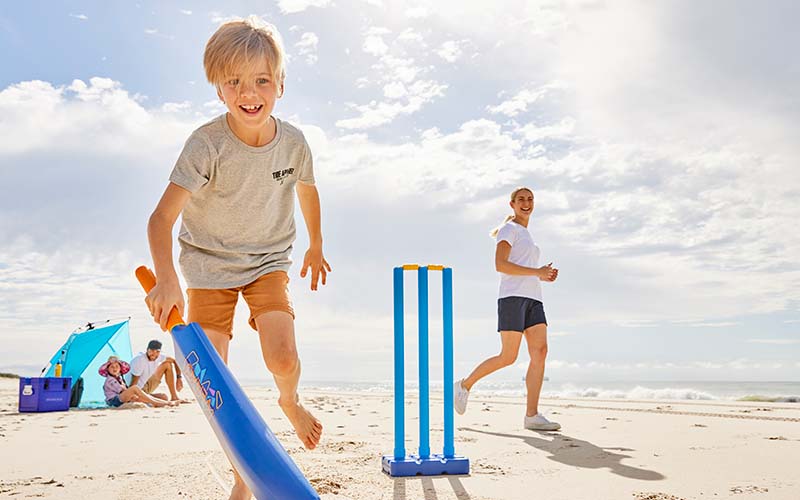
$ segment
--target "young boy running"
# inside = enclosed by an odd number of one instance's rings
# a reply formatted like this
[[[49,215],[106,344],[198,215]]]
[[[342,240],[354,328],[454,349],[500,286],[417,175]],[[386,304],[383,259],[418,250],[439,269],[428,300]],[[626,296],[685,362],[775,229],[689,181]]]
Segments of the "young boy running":
[[[154,318],[164,330],[169,312],[174,306],[183,314],[184,302],[172,257],[172,227],[180,214],[183,219],[179,235],[181,271],[187,283],[188,321],[199,323],[226,364],[235,308],[240,292],[250,308],[249,324],[259,335],[263,358],[279,389],[279,404],[307,449],[313,449],[319,442],[323,425],[301,405],[297,391],[301,368],[294,335],[294,315],[288,292],[290,255],[295,238],[294,193],[296,192],[309,236],[310,246],[303,259],[301,278],[311,269],[311,290],[316,290],[320,280],[324,286],[330,267],[323,257],[319,197],[315,186],[311,154],[301,130],[271,115],[277,99],[283,95],[285,74],[283,49],[277,30],[256,17],[224,23],[207,42],[204,58],[205,73],[228,111],[192,132],[171,174],[167,188],[149,220],[148,234],[157,282],[145,300]],[[250,498],[250,491],[235,470],[235,482],[230,499]]]

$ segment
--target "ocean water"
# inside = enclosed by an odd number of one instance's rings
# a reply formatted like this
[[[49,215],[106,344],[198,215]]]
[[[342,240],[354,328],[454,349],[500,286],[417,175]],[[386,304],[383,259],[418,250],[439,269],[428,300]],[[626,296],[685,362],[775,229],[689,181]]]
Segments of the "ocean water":
[[[556,381],[544,381],[542,396],[549,398],[569,398],[637,400],[713,400],[800,403],[800,382],[747,382],[693,381],[620,381],[598,382]],[[380,393],[390,392],[394,389],[392,381],[374,382],[327,382],[303,381],[301,387],[318,390],[371,392]],[[524,382],[488,382],[482,381],[473,388],[473,394],[484,396],[497,396],[524,397],[525,392]],[[442,389],[442,381],[432,381],[430,391],[439,393]],[[417,391],[417,382],[406,382],[406,391]]]

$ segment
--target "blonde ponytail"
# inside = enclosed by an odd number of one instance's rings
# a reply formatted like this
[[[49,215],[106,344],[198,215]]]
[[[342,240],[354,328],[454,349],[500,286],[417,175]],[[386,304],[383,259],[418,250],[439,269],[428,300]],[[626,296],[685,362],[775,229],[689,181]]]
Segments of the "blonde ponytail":
[[[508,215],[502,223],[491,231],[490,235],[492,238],[496,238],[499,231],[502,226],[514,218],[513,214],[509,215]]]
[[[506,217],[504,221],[490,232],[490,236],[493,238],[496,238],[499,231],[502,226],[513,219],[516,215],[512,214]],[[524,186],[520,186],[513,191],[510,196],[510,201],[513,201],[518,193],[521,191],[527,191],[533,193],[532,189]]]

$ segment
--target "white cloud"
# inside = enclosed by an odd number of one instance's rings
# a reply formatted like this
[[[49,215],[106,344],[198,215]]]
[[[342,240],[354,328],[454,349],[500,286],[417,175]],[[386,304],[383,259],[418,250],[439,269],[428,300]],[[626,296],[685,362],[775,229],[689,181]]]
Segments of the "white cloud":
[[[397,40],[407,42],[415,42],[424,45],[424,38],[422,34],[416,31],[412,28],[407,28],[397,36]]]
[[[376,33],[372,34],[368,34],[365,38],[362,47],[363,51],[372,55],[378,56],[382,56],[388,52],[388,47],[383,40],[381,34]]]
[[[317,35],[312,32],[306,32],[302,34],[300,41],[295,44],[298,49],[300,56],[305,56],[305,60],[308,65],[312,65],[316,63],[318,59],[317,50],[319,40]]]
[[[385,100],[380,101],[374,100],[365,104],[348,102],[346,106],[358,113],[356,117],[340,119],[336,123],[337,127],[352,130],[362,130],[389,124],[399,116],[412,114],[420,110],[426,104],[443,95],[448,85],[429,79],[421,79],[420,76],[431,71],[431,67],[424,67],[417,64],[413,58],[404,57],[405,50],[402,44],[408,42],[418,42],[422,40],[412,31],[406,30],[392,42],[391,49],[382,38],[392,32],[385,27],[370,27],[366,32],[363,46],[364,52],[377,57],[378,61],[371,67],[372,71],[369,77],[364,76],[356,78],[355,87],[362,89],[374,85],[382,85],[381,89]]]
[[[227,111],[225,104],[218,99],[206,102],[203,104],[203,108],[206,114],[211,115],[215,115],[220,114]]]
[[[84,14],[74,14],[70,13],[69,16],[80,20],[88,20],[88,16],[87,16]]]
[[[287,14],[291,14],[304,11],[310,7],[325,8],[332,4],[331,0],[278,0],[278,6],[282,13]]]
[[[230,21],[237,21],[243,18],[241,16],[233,15],[226,15],[221,13],[217,11],[213,11],[208,14],[210,19],[213,24],[223,24]]]
[[[519,182],[537,163],[517,156],[521,149],[521,144],[508,134],[502,133],[500,125],[488,119],[467,121],[451,134],[443,134],[435,128],[422,132],[418,140],[392,145],[371,142],[365,134],[353,134],[337,138],[315,155],[327,166],[323,182],[332,183],[332,189],[347,191],[376,203],[403,203],[413,198],[418,207],[426,206],[432,209],[436,206],[458,202],[462,205],[464,199],[474,200],[487,191]]]
[[[185,15],[192,15],[193,12],[190,10],[183,9],[179,9],[179,12]]]
[[[406,87],[400,82],[392,82],[385,85],[383,89],[385,97],[393,99],[397,99],[402,97],[408,94]]]
[[[529,123],[515,130],[515,132],[520,134],[529,142],[537,142],[546,139],[572,139],[576,128],[576,120],[570,117],[566,117],[556,124],[551,125],[539,126],[533,123]]]
[[[529,105],[533,104],[554,90],[564,89],[564,84],[559,82],[552,82],[537,88],[531,87],[521,90],[512,97],[495,106],[487,106],[487,110],[492,114],[503,114],[510,117],[513,117],[528,110]]]
[[[87,83],[77,79],[69,85],[56,87],[47,82],[39,81],[20,82],[0,91],[0,112],[8,119],[0,122],[0,154],[9,155],[50,148],[55,144],[59,144],[59,150],[112,153],[123,151],[148,151],[156,152],[168,145],[174,145],[177,138],[185,135],[190,123],[197,123],[197,117],[187,122],[168,113],[163,115],[143,107],[138,96],[131,96],[118,82],[105,78],[93,77]]]
[[[132,271],[138,263],[128,251],[121,249],[115,252],[93,250],[91,244],[78,245],[50,253],[41,252],[33,245],[20,242],[9,246],[5,241],[0,250],[0,262],[5,263],[0,269],[0,293],[5,298],[0,303],[0,315],[3,319],[4,328],[12,329],[16,334],[3,338],[5,355],[23,364],[39,362],[41,366],[69,335],[71,329],[87,322],[131,316],[141,327],[134,333],[134,339],[144,342],[145,335],[160,335],[157,328],[149,325],[140,292],[133,286]],[[36,338],[37,342],[30,342],[30,338]]]
[[[389,55],[385,55],[378,63],[372,66],[372,69],[379,72],[381,81],[399,81],[408,84],[416,79],[424,71],[422,67],[416,65],[414,59],[408,58],[400,58]]]
[[[463,54],[461,47],[461,42],[450,40],[443,43],[436,52],[441,58],[450,63],[457,61]]]
[[[353,118],[338,120],[335,126],[346,129],[367,129],[387,124],[394,120],[397,116],[411,114],[421,109],[423,105],[438,96],[442,96],[447,86],[438,84],[434,81],[418,80],[408,87],[406,93],[401,96],[405,98],[405,103],[394,102],[390,103],[373,101],[365,105],[351,105],[350,107],[358,112],[360,116]]]
[[[168,113],[174,113],[180,111],[184,111],[188,110],[192,108],[192,103],[189,101],[183,101],[181,102],[172,102],[164,103],[161,107],[161,111]]]

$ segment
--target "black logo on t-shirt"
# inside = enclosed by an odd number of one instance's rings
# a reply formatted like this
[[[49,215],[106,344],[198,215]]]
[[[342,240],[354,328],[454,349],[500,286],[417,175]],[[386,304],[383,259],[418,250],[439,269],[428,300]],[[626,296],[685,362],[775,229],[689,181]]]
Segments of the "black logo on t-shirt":
[[[289,168],[281,170],[275,171],[272,174],[274,180],[278,182],[282,185],[287,177],[293,174],[295,169],[293,168]]]

